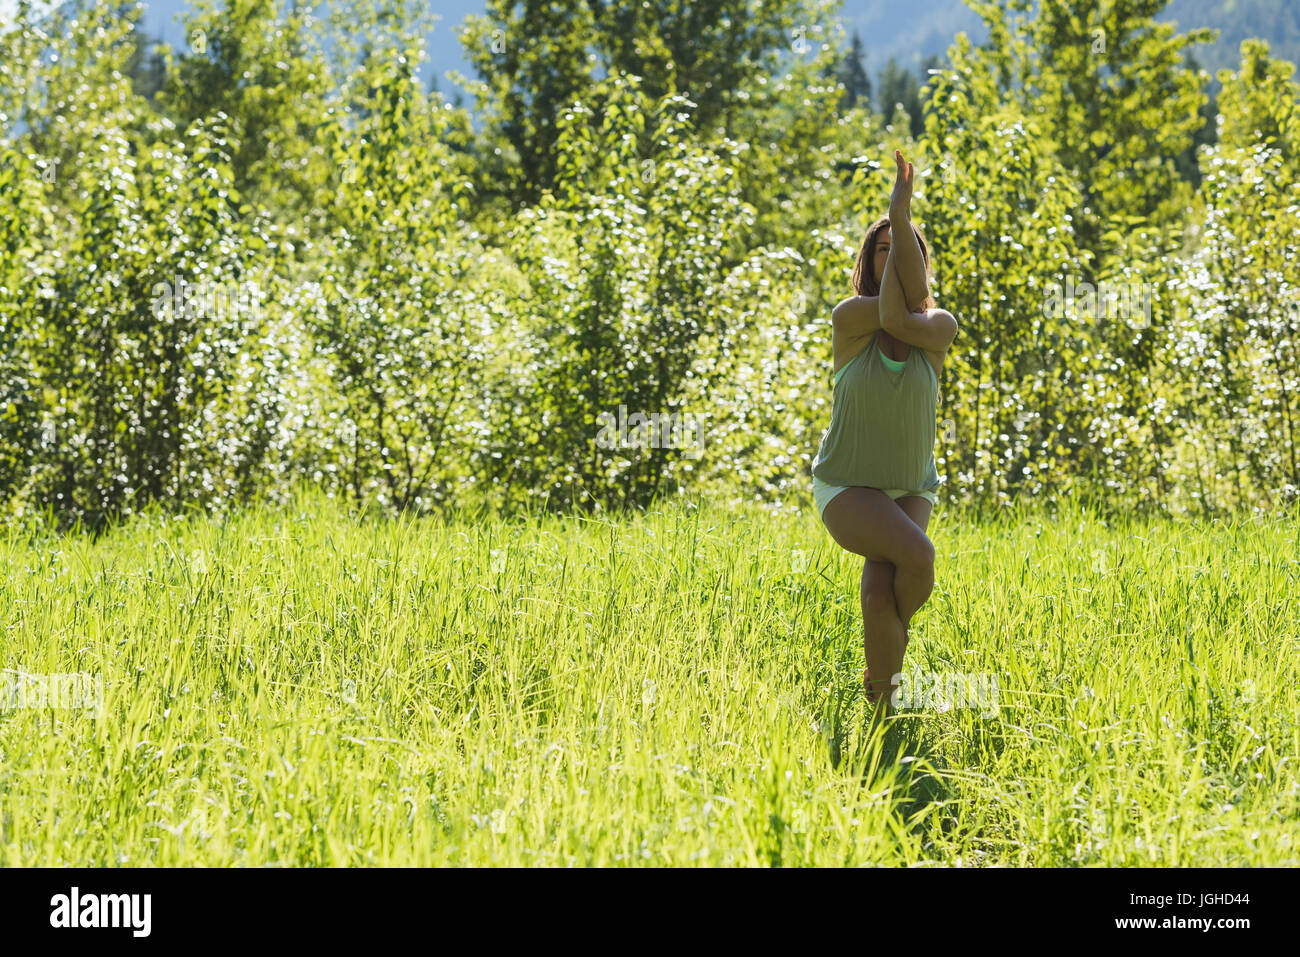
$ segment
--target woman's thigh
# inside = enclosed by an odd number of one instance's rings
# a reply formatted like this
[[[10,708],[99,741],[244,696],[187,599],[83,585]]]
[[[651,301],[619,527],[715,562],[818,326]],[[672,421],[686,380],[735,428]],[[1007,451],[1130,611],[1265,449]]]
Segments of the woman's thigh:
[[[831,535],[840,546],[873,562],[888,562],[894,565],[913,565],[923,561],[934,552],[917,517],[928,522],[929,502],[914,496],[905,497],[897,502],[878,489],[851,486],[835,496],[827,505],[822,517]],[[925,506],[924,515],[916,505]]]
[[[894,501],[922,531],[926,531],[933,508],[932,503],[925,498],[918,496],[903,496]]]
[[[865,564],[864,577],[864,597],[873,592],[892,596],[895,567],[892,563],[867,560]],[[923,532],[926,530],[933,506],[927,499],[917,496],[906,496],[893,500]]]

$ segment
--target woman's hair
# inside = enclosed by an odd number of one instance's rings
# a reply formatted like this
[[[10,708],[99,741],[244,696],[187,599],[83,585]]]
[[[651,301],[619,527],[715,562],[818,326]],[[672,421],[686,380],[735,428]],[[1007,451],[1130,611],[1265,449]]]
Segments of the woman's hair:
[[[881,293],[879,279],[872,275],[877,237],[881,229],[890,225],[888,216],[879,219],[870,226],[858,255],[852,275],[851,284],[859,296],[877,296]],[[928,276],[930,269],[930,262],[927,245],[921,232],[915,224],[911,224],[919,245]],[[935,308],[936,303],[932,295],[927,297],[921,307],[923,309]]]

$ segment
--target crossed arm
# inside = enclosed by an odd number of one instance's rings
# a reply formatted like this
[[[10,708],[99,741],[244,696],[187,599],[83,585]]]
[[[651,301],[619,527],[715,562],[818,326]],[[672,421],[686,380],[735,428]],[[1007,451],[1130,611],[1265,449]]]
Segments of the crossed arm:
[[[919,242],[910,222],[910,200],[911,164],[905,164],[901,154],[895,150],[899,171],[889,209],[891,242],[880,286],[880,295],[876,297],[856,296],[842,302],[832,311],[833,341],[845,336],[857,339],[879,329],[910,345],[941,354],[948,350],[958,330],[955,318],[944,309],[922,309],[929,296],[928,278]],[[915,302],[915,311],[908,307]],[[837,354],[840,347],[832,345]]]
[[[879,301],[880,326],[887,332],[906,344],[940,354],[947,351],[957,333],[956,319],[946,310],[936,309],[914,312],[907,307],[908,302],[923,303],[929,294],[923,259],[909,219],[891,209],[891,241],[882,279]],[[904,285],[908,279],[911,283],[910,289]]]
[[[928,279],[922,254],[916,234],[911,225],[909,212],[891,202],[888,216],[890,223],[890,254],[897,253],[896,270],[909,312],[914,311],[919,312],[929,295]]]

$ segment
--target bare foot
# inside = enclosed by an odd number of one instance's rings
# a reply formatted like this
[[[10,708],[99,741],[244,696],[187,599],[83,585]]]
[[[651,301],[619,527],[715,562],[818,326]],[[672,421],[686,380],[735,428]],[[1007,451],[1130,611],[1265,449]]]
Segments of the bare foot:
[[[882,696],[886,693],[885,688],[874,692],[871,688],[868,668],[864,668],[863,683],[864,691],[868,701],[873,704],[876,704]]]

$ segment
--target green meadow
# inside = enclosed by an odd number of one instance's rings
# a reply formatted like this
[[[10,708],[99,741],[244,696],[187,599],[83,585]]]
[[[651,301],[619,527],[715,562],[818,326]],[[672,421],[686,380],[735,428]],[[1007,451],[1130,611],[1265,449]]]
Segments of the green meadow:
[[[914,619],[907,669],[996,680],[996,708],[948,706],[932,701],[871,721],[862,695],[861,562],[834,545],[810,505],[786,513],[748,505],[670,503],[616,517],[545,515],[509,519],[461,510],[440,518],[379,517],[302,490],[287,503],[177,521],[152,508],[98,537],[15,524],[0,539],[5,699],[0,709],[0,866],[602,865],[685,866],[1033,865],[1038,866],[1297,866],[1300,811],[1297,673],[1300,668],[1300,528],[1293,513],[1229,522],[1104,518],[1081,506],[980,517],[940,503],[927,531],[937,547],[935,593]],[[100,679],[103,699],[77,708],[35,696],[36,677],[76,673]]]

